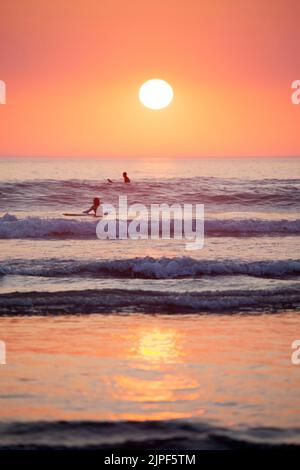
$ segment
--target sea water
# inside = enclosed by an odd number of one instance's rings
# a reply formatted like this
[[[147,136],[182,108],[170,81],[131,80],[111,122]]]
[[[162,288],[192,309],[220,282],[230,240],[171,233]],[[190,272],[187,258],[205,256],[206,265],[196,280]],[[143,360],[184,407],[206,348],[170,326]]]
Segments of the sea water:
[[[1,158],[0,163],[0,231],[1,255],[0,278],[0,339],[6,344],[6,365],[0,365],[0,446],[33,445],[119,447],[132,440],[143,447],[154,440],[159,448],[225,448],[246,445],[299,445],[299,401],[300,367],[291,363],[292,341],[299,339],[300,269],[299,248],[300,166],[298,158],[190,159],[91,159]],[[83,217],[63,217],[63,212],[76,213],[89,208],[94,197],[100,197],[102,202],[118,205],[119,195],[127,197],[129,204],[205,204],[205,237],[203,249],[186,251],[185,240],[168,239],[148,240],[99,240],[96,235],[96,219]],[[132,182],[128,185],[123,184],[121,174],[126,170]]]

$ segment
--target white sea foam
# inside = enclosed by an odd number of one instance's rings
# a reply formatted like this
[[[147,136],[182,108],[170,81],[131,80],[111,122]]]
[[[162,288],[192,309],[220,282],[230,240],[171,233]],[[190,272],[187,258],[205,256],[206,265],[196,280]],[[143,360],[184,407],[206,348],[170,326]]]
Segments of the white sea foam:
[[[78,219],[29,217],[19,218],[10,214],[6,214],[0,218],[0,238],[14,239],[31,238],[96,238],[96,230],[97,220],[86,220]],[[205,235],[226,236],[278,235],[286,235],[300,234],[300,219],[292,220],[272,220],[250,219],[206,219],[204,225]],[[174,232],[172,223],[171,226],[171,237]],[[195,219],[193,222],[193,230],[195,227]]]

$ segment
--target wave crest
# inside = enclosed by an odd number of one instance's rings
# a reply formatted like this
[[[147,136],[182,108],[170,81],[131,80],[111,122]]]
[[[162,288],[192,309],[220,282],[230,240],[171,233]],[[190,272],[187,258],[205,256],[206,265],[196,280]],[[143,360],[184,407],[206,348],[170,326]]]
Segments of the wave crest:
[[[227,428],[209,422],[186,420],[139,421],[114,421],[110,422],[90,421],[48,421],[22,422],[0,423],[0,449],[22,450],[27,449],[76,449],[81,450],[86,449],[125,450],[129,448],[138,450],[151,449],[156,450],[183,449],[199,449],[203,450],[252,448],[259,449],[300,449],[299,428],[268,428],[264,427],[248,428],[244,426]]]
[[[174,292],[118,289],[96,289],[92,290],[48,292],[32,292],[4,294],[0,294],[0,315],[55,315],[83,313],[115,313],[119,312],[156,313],[205,313],[209,312],[216,313],[238,313],[268,310],[268,312],[286,309],[300,309],[300,295],[298,287],[286,287],[282,288],[257,290],[241,289],[222,291],[187,292],[183,293]]]
[[[89,239],[96,238],[96,226],[99,221],[90,220],[55,218],[30,217],[18,218],[10,214],[5,214],[0,220],[0,238],[7,239],[40,238],[84,238]],[[271,235],[295,235],[300,234],[300,219],[292,220],[273,220],[251,219],[206,219],[204,225],[205,235],[210,236],[238,236]],[[171,220],[171,238],[174,234],[173,223]],[[193,218],[193,231],[197,222]],[[148,224],[150,233],[150,220]],[[128,224],[132,221],[128,219]]]
[[[2,262],[0,273],[4,275],[19,275],[53,277],[73,276],[111,277],[153,279],[195,278],[205,275],[211,276],[226,275],[245,275],[257,277],[286,278],[300,275],[300,260],[243,261],[237,260],[208,260],[202,259],[198,260],[190,257],[167,258],[137,257],[138,258],[95,261],[48,259],[24,261],[20,260],[11,260]]]

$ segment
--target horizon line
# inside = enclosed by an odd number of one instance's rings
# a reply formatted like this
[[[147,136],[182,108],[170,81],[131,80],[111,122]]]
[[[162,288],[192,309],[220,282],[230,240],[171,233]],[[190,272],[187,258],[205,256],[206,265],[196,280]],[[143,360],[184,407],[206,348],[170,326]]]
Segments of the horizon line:
[[[300,154],[298,155],[237,155],[203,155],[199,156],[195,155],[180,155],[156,156],[158,155],[149,156],[145,155],[137,156],[120,155],[116,156],[108,155],[1,155],[0,153],[0,158],[78,158],[105,159],[166,159],[190,159],[213,158],[219,159],[226,158],[237,158],[241,159],[256,158],[300,158]]]

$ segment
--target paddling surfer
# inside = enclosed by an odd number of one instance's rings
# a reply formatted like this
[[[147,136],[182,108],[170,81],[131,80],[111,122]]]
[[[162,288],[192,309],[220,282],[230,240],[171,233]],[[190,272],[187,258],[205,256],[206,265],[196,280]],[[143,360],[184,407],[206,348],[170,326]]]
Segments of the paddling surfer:
[[[122,175],[124,182],[125,183],[127,184],[130,183],[130,179],[127,174],[127,172],[123,172]],[[107,177],[107,182],[111,184],[112,183],[114,183],[114,181],[108,178]]]

